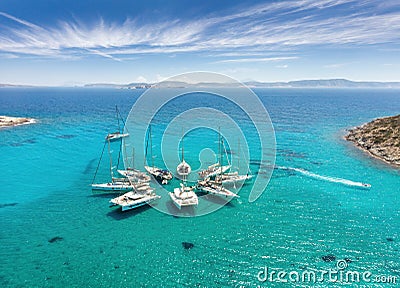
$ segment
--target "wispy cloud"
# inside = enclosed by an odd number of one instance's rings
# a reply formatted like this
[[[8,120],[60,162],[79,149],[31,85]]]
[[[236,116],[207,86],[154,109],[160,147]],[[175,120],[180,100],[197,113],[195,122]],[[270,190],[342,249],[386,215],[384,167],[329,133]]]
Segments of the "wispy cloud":
[[[0,15],[4,17],[14,21],[25,26],[35,29],[39,30],[42,29],[42,28],[34,24],[24,20],[18,18],[6,13],[0,11]]]
[[[222,60],[214,62],[212,63],[238,63],[257,62],[273,62],[278,61],[289,60],[298,59],[298,57],[290,56],[292,57],[273,57],[255,58],[242,58],[232,59]]]
[[[334,63],[332,64],[325,65],[322,67],[327,68],[334,69],[344,67],[355,63]]]
[[[224,59],[217,62],[223,63],[263,62],[296,59],[279,55],[266,55],[265,51],[295,50],[303,45],[369,45],[387,43],[400,43],[400,9],[393,9],[395,2],[390,2],[390,13],[388,7],[373,1],[339,0],[304,0],[300,1],[281,1],[248,7],[229,14],[212,14],[193,20],[172,19],[168,21],[152,21],[141,25],[134,19],[126,19],[123,23],[108,22],[101,18],[95,23],[90,24],[77,21],[62,21],[54,27],[43,27],[1,11],[0,16],[15,23],[18,27],[9,27],[0,31],[0,51],[6,53],[55,57],[97,55],[118,61],[133,55],[155,53],[181,53],[211,51],[213,55],[228,56],[230,52],[232,59]]]

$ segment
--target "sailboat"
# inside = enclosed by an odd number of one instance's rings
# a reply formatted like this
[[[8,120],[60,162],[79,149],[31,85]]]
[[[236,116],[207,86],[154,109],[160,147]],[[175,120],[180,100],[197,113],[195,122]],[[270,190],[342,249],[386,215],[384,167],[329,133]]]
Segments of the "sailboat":
[[[150,153],[152,164],[152,166],[149,166],[145,165],[144,167],[148,173],[155,177],[162,184],[168,184],[168,181],[172,179],[173,177],[172,173],[170,171],[163,169],[154,166],[154,161],[152,149],[152,140],[151,125],[149,129],[149,134],[146,145],[145,161],[146,161],[147,153],[149,142],[150,140]]]
[[[131,179],[127,178],[116,178],[113,176],[113,172],[112,159],[110,147],[110,140],[107,140],[105,144],[108,144],[108,150],[110,162],[110,168],[111,182],[105,183],[100,183],[98,184],[92,183],[91,188],[92,186],[92,190],[97,191],[105,191],[109,193],[112,192],[130,191],[134,189],[138,183],[134,183]],[[93,183],[97,173],[97,169],[94,177],[93,180]],[[99,161],[99,163],[100,163],[102,156]],[[104,145],[103,150],[104,151],[105,146]],[[102,153],[103,156],[103,152]]]
[[[252,175],[246,174],[248,175],[240,175],[237,171],[235,172],[226,173],[219,175],[218,174],[215,178],[215,182],[218,183],[222,183],[225,187],[236,186],[241,186],[243,185],[245,181],[252,179]]]
[[[221,164],[222,160],[221,143],[221,135],[219,131],[218,147],[219,149],[219,158],[220,158],[218,162],[214,164],[207,167],[208,168],[199,172],[198,171],[199,177],[203,179],[212,178],[219,174],[222,174],[229,170],[231,167],[231,165],[229,164],[224,166]]]
[[[216,183],[221,183],[223,186],[228,187],[234,186],[236,189],[236,185],[237,186],[241,187],[244,183],[246,181],[251,179],[252,175],[248,174],[244,175],[240,175],[238,171],[234,171],[236,172],[223,173],[216,175],[215,180]],[[240,164],[239,166],[240,156],[240,142],[238,142],[238,170],[240,166]],[[224,148],[225,150],[225,145]]]
[[[222,176],[224,175],[223,169],[219,169],[212,174],[215,176],[215,180],[211,180],[211,176],[207,177],[206,179],[200,180],[198,182],[196,186],[196,188],[200,191],[211,194],[219,196],[222,196],[229,199],[229,200],[233,198],[239,198],[239,196],[226,188],[223,186],[223,182],[221,181],[217,181],[218,176],[222,181]],[[219,132],[219,155],[220,161],[217,163],[222,163],[222,154],[221,152],[224,147],[223,142]],[[230,163],[228,166],[231,167]],[[221,168],[224,166],[220,165]]]
[[[182,182],[180,183],[180,187],[174,188],[174,191],[169,193],[170,196],[175,205],[180,209],[183,207],[194,206],[198,206],[198,198],[194,191],[194,187],[186,185],[187,176],[191,173],[191,168],[189,164],[184,160],[184,152],[183,135],[182,140],[182,159],[181,163],[177,167],[177,174],[182,178]]]
[[[123,120],[120,114],[117,105],[116,108],[116,115],[118,123],[118,131],[114,132],[115,133],[110,133],[106,136],[105,140],[108,141],[115,141],[124,137],[126,137],[130,135],[127,133],[123,133],[121,132],[120,123],[120,118],[123,122]]]
[[[134,168],[129,167],[124,170],[117,170],[118,173],[123,176],[137,182],[141,183],[145,183],[150,181],[151,180],[150,176],[147,175],[143,172],[139,170]]]
[[[128,178],[132,181],[139,183],[143,183],[150,182],[151,179],[150,176],[143,172],[135,168],[134,167],[134,149],[132,149],[132,162],[130,163],[130,167],[126,167],[123,171],[122,169],[117,170],[118,173],[124,177]],[[125,153],[127,156],[125,142],[123,142],[123,146]],[[127,158],[125,162],[127,166],[128,164],[128,160]]]
[[[221,196],[226,198],[230,200],[230,199],[235,198],[239,198],[240,196],[234,193],[226,188],[221,185],[223,184],[218,184],[213,181],[209,181],[208,179],[206,180],[198,181],[196,187],[199,191],[218,196]]]

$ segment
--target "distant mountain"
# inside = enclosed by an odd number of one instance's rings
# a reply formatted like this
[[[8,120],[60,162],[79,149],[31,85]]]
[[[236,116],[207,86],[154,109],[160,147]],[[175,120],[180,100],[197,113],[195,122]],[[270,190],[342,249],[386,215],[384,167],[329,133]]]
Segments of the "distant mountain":
[[[108,88],[127,89],[146,89],[151,87],[152,85],[153,84],[143,83],[136,83],[122,84],[102,83],[95,83],[91,84],[85,84],[84,87],[91,88]]]
[[[400,82],[359,82],[342,79],[322,79],[320,80],[303,80],[284,82],[268,82],[248,81],[243,83],[252,88],[400,88]],[[205,82],[192,84],[180,81],[165,81],[158,83],[132,83],[124,85],[118,84],[107,84],[103,83],[95,84],[88,84],[83,87],[102,87],[126,89],[144,89],[152,87],[163,88],[192,88],[196,87],[201,88],[213,88],[222,87],[229,88],[238,87],[239,83],[223,83]]]
[[[343,79],[322,79],[320,80],[303,80],[284,82],[269,82],[247,81],[243,83],[252,88],[400,88],[400,82],[360,82]],[[152,87],[161,88],[215,88],[219,87],[230,88],[238,87],[239,83],[219,83],[215,82],[189,83],[178,81],[165,81],[158,83],[151,83],[135,82],[127,84],[99,83],[86,84],[82,87],[95,88],[104,88],[127,89],[147,89]],[[2,84],[0,82],[0,87],[36,87],[31,85],[24,85]]]
[[[25,88],[23,87],[27,88],[36,87],[32,85],[27,85],[11,84],[4,84],[0,83],[0,88],[4,88],[6,87],[13,88],[11,87],[20,88]]]
[[[304,80],[284,82],[256,82],[258,81],[245,82],[246,85],[253,88],[400,88],[400,82],[357,82],[344,79],[328,79],[324,80]]]

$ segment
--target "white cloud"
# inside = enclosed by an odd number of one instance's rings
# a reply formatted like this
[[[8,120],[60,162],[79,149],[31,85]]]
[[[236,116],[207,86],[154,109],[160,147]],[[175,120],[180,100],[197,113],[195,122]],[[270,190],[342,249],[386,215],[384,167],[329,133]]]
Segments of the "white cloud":
[[[335,64],[330,64],[322,66],[325,68],[330,68],[334,69],[339,68],[352,64],[353,63],[333,63]]]
[[[261,62],[273,62],[278,61],[289,60],[298,59],[298,57],[291,56],[289,57],[273,57],[255,58],[242,58],[232,59],[222,60],[214,62],[212,63],[234,63]]]
[[[31,28],[39,30],[42,29],[42,28],[34,24],[24,20],[18,18],[6,13],[0,11],[0,15],[5,17],[18,23]]]
[[[169,77],[160,76],[162,75],[158,74],[156,76],[156,80],[153,82],[157,83],[161,82],[167,79]]]
[[[141,76],[140,76],[136,78],[136,82],[140,82],[138,83],[142,82],[146,83],[147,81],[147,79],[145,77]]]
[[[18,28],[9,27],[0,31],[0,51],[5,53],[35,55],[47,57],[83,57],[89,54],[93,54],[119,61],[133,55],[155,53],[180,53],[210,51],[216,56],[231,53],[232,59],[221,60],[222,63],[258,62],[279,61],[273,58],[286,58],[278,55],[268,55],[265,51],[284,51],[296,49],[303,45],[345,45],[349,44],[366,45],[399,42],[400,28],[400,10],[391,9],[392,13],[384,13],[387,7],[370,1],[340,0],[302,0],[300,1],[283,1],[263,4],[245,8],[238,12],[224,15],[206,15],[202,18],[187,21],[176,19],[161,22],[153,21],[141,26],[133,19],[127,19],[121,23],[107,22],[101,18],[91,25],[77,21],[69,22],[64,21],[53,27],[43,27],[1,11],[0,16],[19,24]],[[339,16],[332,7],[349,4],[353,6]],[[321,17],[322,13],[329,16]],[[395,2],[390,2],[392,8]],[[264,56],[255,58],[249,56]]]

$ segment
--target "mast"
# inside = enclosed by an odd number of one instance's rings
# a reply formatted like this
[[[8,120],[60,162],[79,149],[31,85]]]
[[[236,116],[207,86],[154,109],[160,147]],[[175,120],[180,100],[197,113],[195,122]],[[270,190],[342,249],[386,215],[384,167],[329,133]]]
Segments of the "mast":
[[[182,130],[182,162],[184,162],[184,138],[183,127]]]
[[[119,114],[118,110],[117,105],[115,106],[116,110],[116,115],[118,123],[118,132],[121,132],[120,126],[119,115]]]
[[[240,171],[240,138],[238,138],[238,154],[237,152],[238,156],[238,174]]]
[[[218,129],[218,160],[220,166],[221,164],[221,139],[220,130],[220,126]]]
[[[124,169],[126,169],[125,164],[126,162],[127,167],[129,167],[128,156],[126,149],[126,145],[124,140],[122,138],[122,143],[124,151],[125,156],[124,159]]]
[[[112,164],[112,159],[110,147],[110,140],[107,140],[108,144],[108,150],[110,162],[110,171],[111,179],[113,179]]]
[[[135,148],[133,146],[132,149],[132,168],[136,167],[135,166],[134,163],[134,159],[135,155],[134,157],[135,152]]]
[[[222,143],[222,139],[220,131],[220,126],[218,130],[219,138],[219,145],[218,143],[219,151],[219,162],[220,170],[220,174],[222,174],[222,146],[221,148]]]
[[[180,163],[185,163],[184,158],[184,136],[183,127],[182,130],[182,162]],[[185,186],[186,186],[186,179],[187,175],[183,175],[183,179],[182,179]]]
[[[150,124],[149,130],[150,146],[150,152],[153,170],[154,168],[154,161],[152,147],[153,146],[152,141],[152,128],[150,127],[152,127]]]
[[[221,182],[221,188],[222,186],[222,147],[223,149],[222,142],[223,140],[221,136],[221,127],[218,127],[218,136],[219,140],[218,142],[219,158],[219,175]],[[217,178],[214,179],[217,180]]]

